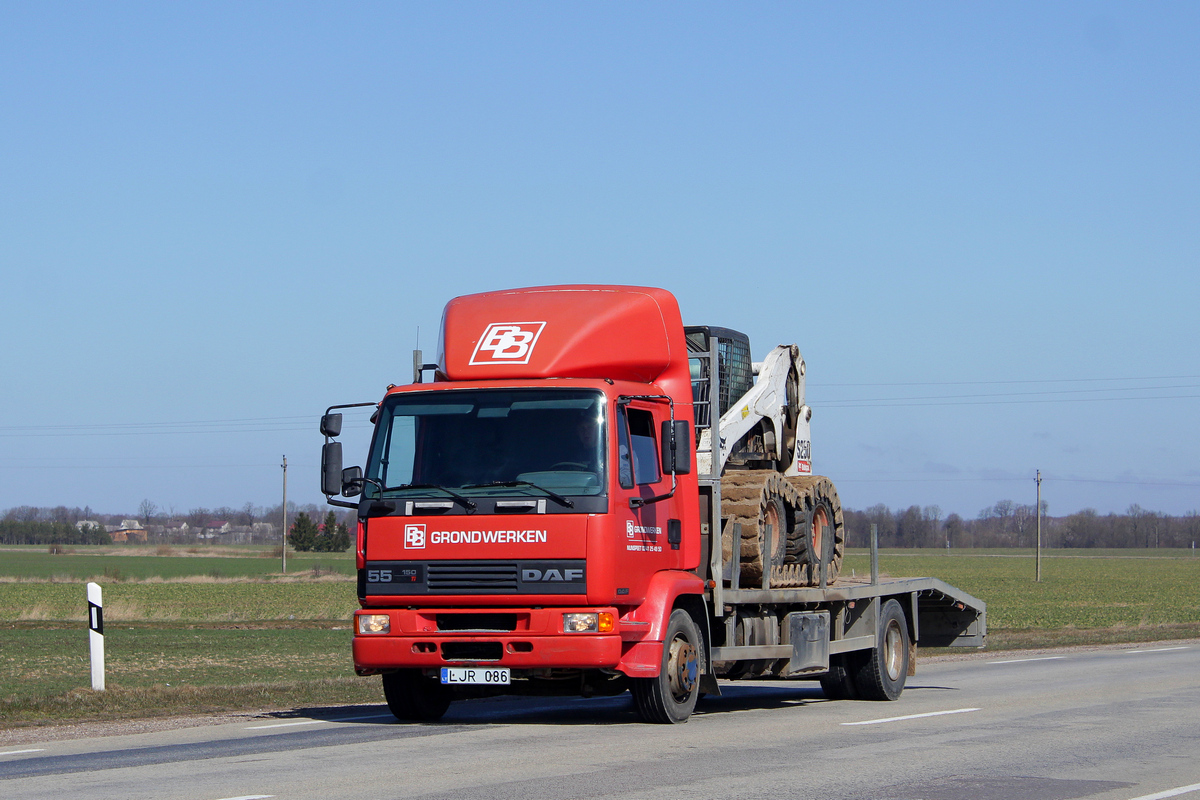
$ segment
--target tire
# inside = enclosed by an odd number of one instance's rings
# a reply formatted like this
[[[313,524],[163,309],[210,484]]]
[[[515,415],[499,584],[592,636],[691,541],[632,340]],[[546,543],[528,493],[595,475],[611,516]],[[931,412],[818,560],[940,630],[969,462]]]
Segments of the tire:
[[[795,493],[780,474],[763,470],[748,470],[722,475],[722,550],[724,563],[740,565],[739,581],[742,588],[762,587],[768,551],[772,565],[777,568],[782,567],[787,563],[789,537],[793,534],[795,516],[791,508]],[[732,522],[738,522],[741,527],[741,540],[733,542]],[[767,542],[765,532],[768,523],[772,529],[771,541]]]
[[[877,629],[875,646],[860,665],[855,676],[855,681],[861,697],[868,700],[897,700],[904,689],[909,664],[910,642],[907,623],[902,607],[894,598],[883,604]]]
[[[423,676],[419,670],[401,670],[396,672],[386,673],[382,676],[385,697],[390,711],[398,719],[404,721],[437,721],[446,713],[452,699],[450,690],[437,681]]]
[[[820,678],[820,684],[828,700],[851,700],[858,699],[859,693],[854,677],[858,668],[853,659],[854,653],[837,656],[831,656],[829,674]]]
[[[692,713],[699,695],[700,672],[703,662],[703,643],[699,630],[689,614],[682,609],[674,609],[671,614],[664,638],[660,675],[655,678],[631,678],[631,689],[639,717],[646,722],[664,724],[677,724],[686,722]]]
[[[808,585],[817,585],[819,581],[819,565],[824,562],[827,584],[833,584],[840,572],[845,547],[845,527],[843,510],[835,487],[828,478],[820,476],[793,476],[786,479],[798,496],[795,513],[799,533],[790,547],[804,569],[804,582]],[[814,534],[818,534],[819,546],[813,542]],[[814,521],[822,529],[814,532]]]

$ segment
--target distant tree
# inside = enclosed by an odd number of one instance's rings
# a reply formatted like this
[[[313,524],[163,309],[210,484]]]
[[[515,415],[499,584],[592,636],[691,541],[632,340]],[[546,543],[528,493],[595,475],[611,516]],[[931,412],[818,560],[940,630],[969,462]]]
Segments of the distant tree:
[[[253,503],[248,501],[242,508],[241,513],[241,523],[252,528],[257,518],[259,510]]]
[[[1012,517],[1012,522],[1016,532],[1016,547],[1026,547],[1025,536],[1026,532],[1035,522],[1036,511],[1034,505],[1018,505],[1013,508]]]
[[[211,518],[211,513],[207,508],[201,507],[190,509],[187,515],[186,520],[189,526],[192,530],[202,532],[208,522]]]
[[[891,510],[881,503],[867,509],[865,521],[866,525],[864,546],[869,546],[870,541],[869,534],[871,523],[877,526],[878,540],[880,547],[891,547],[898,546],[897,537],[897,519]]]
[[[296,517],[287,537],[288,541],[296,551],[304,552],[311,551],[315,548],[319,534],[318,528],[315,522],[310,518],[306,512],[300,512]]]
[[[919,506],[912,505],[896,518],[896,546],[908,548],[919,547],[924,540],[928,526]]]
[[[936,505],[930,505],[923,508],[922,512],[927,525],[926,537],[921,546],[928,546],[937,547],[941,546],[944,540],[941,535],[940,524],[942,513],[940,506]]]
[[[316,538],[313,549],[320,552],[343,552],[350,548],[350,540],[348,528],[345,524],[338,522],[334,511],[330,510],[326,515],[319,534]]]
[[[148,499],[144,499],[139,506],[139,513],[145,525],[149,526],[153,518],[158,512],[158,508],[155,503]]]
[[[966,545],[963,539],[964,520],[956,513],[951,513],[946,519],[943,528],[947,549],[953,546],[962,547]]]

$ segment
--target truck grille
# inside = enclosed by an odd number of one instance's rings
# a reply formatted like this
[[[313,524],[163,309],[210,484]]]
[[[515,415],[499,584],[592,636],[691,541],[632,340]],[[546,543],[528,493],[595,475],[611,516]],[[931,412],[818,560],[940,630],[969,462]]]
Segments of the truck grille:
[[[431,562],[428,566],[428,589],[430,593],[453,594],[471,594],[514,593],[518,592],[518,566],[514,563],[501,563],[490,561],[459,561],[446,563]]]

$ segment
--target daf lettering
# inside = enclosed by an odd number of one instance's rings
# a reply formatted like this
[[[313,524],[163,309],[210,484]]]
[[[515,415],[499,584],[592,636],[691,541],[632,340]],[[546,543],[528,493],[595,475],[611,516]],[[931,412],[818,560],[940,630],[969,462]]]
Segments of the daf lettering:
[[[522,569],[522,580],[527,583],[536,582],[573,582],[583,580],[583,569],[570,569],[560,570],[551,568],[546,570],[532,569]]]

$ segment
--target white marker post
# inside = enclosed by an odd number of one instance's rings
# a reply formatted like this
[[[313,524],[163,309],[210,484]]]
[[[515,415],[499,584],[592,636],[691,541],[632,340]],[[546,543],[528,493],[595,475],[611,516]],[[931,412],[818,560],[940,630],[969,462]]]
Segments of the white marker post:
[[[102,596],[101,586],[92,582],[87,584],[87,593],[89,616],[89,630],[92,688],[96,691],[105,691],[105,660],[104,650]]]

